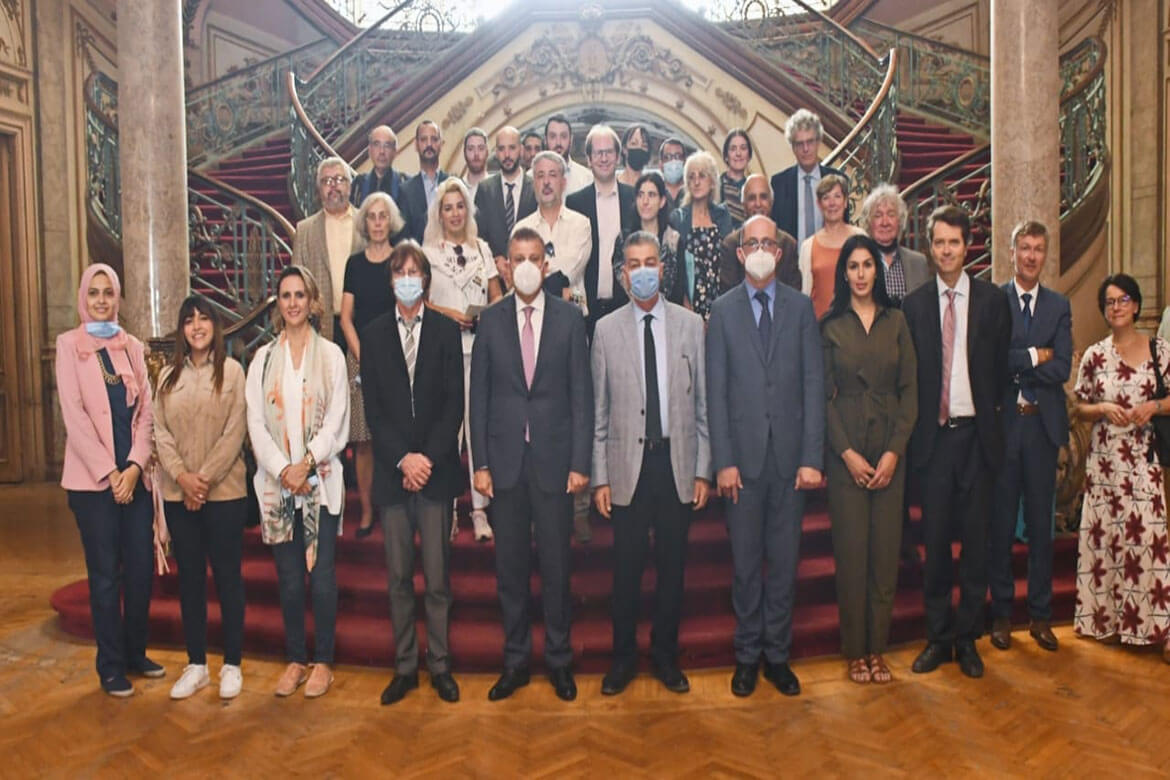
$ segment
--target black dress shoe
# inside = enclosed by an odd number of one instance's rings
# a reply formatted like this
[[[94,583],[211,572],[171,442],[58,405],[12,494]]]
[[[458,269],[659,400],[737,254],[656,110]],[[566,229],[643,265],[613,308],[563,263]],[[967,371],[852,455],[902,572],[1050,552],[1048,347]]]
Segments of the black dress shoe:
[[[737,663],[731,682],[731,690],[734,695],[740,697],[750,696],[754,691],[757,683],[759,663]]]
[[[601,689],[602,695],[609,696],[620,694],[636,676],[637,672],[636,664],[615,664],[603,677]]]
[[[912,663],[912,671],[919,674],[933,672],[943,663],[950,662],[953,657],[953,649],[950,644],[939,642],[928,642],[926,647]]]
[[[983,676],[984,668],[982,661],[975,647],[974,642],[969,640],[956,643],[955,654],[961,672],[971,678],[979,678]]]
[[[128,665],[127,669],[128,673],[140,675],[147,678],[161,678],[165,676],[165,668],[149,659],[145,655],[137,661]]]
[[[574,701],[577,695],[577,688],[571,670],[567,666],[552,670],[549,674],[549,679],[558,698],[564,701]]]
[[[654,675],[668,691],[681,694],[690,692],[689,680],[674,662],[669,663],[655,663],[654,668]]]
[[[1054,652],[1058,649],[1058,641],[1055,635],[1052,631],[1049,622],[1036,620],[1031,622],[1029,632],[1032,637],[1042,649],[1049,651]]]
[[[431,675],[431,686],[437,693],[440,699],[446,702],[453,703],[459,701],[459,689],[457,684],[450,672],[444,672]]]
[[[418,674],[416,672],[409,674],[395,674],[391,681],[383,691],[380,700],[382,705],[391,705],[403,699],[408,691],[418,688]]]
[[[374,527],[372,522],[371,525],[363,527],[359,525],[356,529],[355,534],[355,538],[362,539],[368,537],[373,533]]]
[[[519,688],[527,685],[530,680],[530,671],[526,668],[506,668],[500,677],[490,690],[488,695],[489,701],[497,701],[509,697]]]
[[[990,637],[991,644],[999,650],[1008,650],[1011,645],[1011,627],[1009,618],[995,618],[993,621]]]
[[[800,691],[799,681],[787,662],[777,664],[765,663],[764,675],[777,689],[780,693],[786,696],[794,696],[799,695]]]

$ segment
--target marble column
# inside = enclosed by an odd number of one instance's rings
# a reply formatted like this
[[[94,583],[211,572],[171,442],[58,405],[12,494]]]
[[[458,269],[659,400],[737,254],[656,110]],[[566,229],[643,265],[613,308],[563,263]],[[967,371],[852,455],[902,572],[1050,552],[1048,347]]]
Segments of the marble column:
[[[1049,229],[1048,258],[1042,279],[1047,285],[1059,277],[1060,151],[1059,117],[1061,84],[1059,73],[1059,3],[1031,0],[991,0],[991,102],[993,277],[999,283],[1012,277],[1010,233],[1015,224],[1024,219],[1041,220]]]
[[[156,338],[174,330],[179,307],[189,290],[185,117],[181,12],[180,0],[117,0],[119,153],[122,193],[125,327],[142,339]]]

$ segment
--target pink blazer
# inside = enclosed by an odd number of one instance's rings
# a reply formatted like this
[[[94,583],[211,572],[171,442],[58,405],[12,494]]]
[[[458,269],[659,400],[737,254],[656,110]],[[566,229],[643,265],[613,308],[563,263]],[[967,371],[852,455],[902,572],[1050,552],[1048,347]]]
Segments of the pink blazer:
[[[109,487],[108,475],[116,469],[112,423],[108,396],[96,354],[83,361],[78,355],[77,348],[79,333],[76,329],[59,334],[56,341],[56,382],[66,434],[64,462],[61,484],[66,490],[101,491]],[[134,337],[128,335],[127,350],[110,350],[110,355],[116,369],[125,369],[126,360],[141,389],[132,421],[132,441],[129,459],[143,467],[142,482],[149,489],[149,469],[152,452],[153,418],[151,390],[145,362],[143,345]]]

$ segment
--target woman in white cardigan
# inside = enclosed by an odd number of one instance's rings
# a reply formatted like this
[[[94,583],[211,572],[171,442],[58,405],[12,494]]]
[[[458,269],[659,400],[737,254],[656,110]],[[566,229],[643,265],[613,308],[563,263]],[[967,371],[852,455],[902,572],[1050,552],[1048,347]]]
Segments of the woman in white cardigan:
[[[331,686],[337,599],[334,555],[345,493],[340,455],[349,433],[349,399],[345,359],[339,347],[319,335],[309,320],[323,311],[318,287],[309,270],[295,265],[284,268],[277,283],[276,340],[259,349],[249,365],[245,391],[249,433],[258,466],[254,481],[260,507],[262,540],[272,546],[277,572],[289,664],[278,683],[275,695],[289,696],[304,682],[306,698],[323,695]],[[310,579],[315,629],[315,662],[309,670],[305,632],[305,572]]]

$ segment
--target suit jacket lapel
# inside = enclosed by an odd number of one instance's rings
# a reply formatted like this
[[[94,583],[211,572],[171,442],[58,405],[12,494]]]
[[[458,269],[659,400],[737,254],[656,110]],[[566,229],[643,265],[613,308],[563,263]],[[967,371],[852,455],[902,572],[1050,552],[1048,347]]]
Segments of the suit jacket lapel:
[[[520,386],[526,388],[526,383],[524,375],[522,349],[520,341],[520,330],[517,324],[521,304],[514,293],[510,296],[511,303],[509,307],[510,317],[508,325],[510,329],[510,336],[507,340],[513,357],[512,361]]]
[[[782,310],[778,307],[779,295],[779,288],[780,282],[776,279],[775,284],[774,293],[772,297],[772,326],[770,330],[770,334],[769,342],[766,346],[766,361],[771,361],[780,332],[788,326],[787,320],[790,314],[790,310],[787,306]],[[782,316],[785,321],[781,321]]]
[[[746,332],[751,334],[750,339],[761,361],[766,364],[767,360],[766,348],[761,339],[757,322],[755,318],[751,299],[746,286],[741,283],[740,288],[743,294],[739,297],[740,302],[739,306],[741,322],[738,332],[742,333]]]
[[[545,304],[537,354],[536,364],[534,369],[532,385],[529,389],[530,393],[537,384],[543,373],[543,366],[552,360],[545,346],[549,343],[549,331],[556,327],[558,322],[555,313],[555,307],[551,306],[547,293],[545,293]]]
[[[637,343],[633,343],[623,350],[626,354],[635,377],[643,376],[645,363],[644,354]],[[627,325],[632,322],[642,323],[641,310],[636,311],[639,316],[634,317],[636,304],[631,301],[619,311],[623,312],[618,317],[628,317]],[[638,384],[643,402],[645,402],[645,381]],[[669,315],[664,315],[664,326],[668,329],[670,325]],[[636,332],[639,339],[644,339],[641,329],[645,325],[640,325]]]

